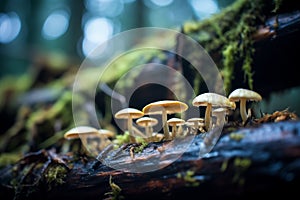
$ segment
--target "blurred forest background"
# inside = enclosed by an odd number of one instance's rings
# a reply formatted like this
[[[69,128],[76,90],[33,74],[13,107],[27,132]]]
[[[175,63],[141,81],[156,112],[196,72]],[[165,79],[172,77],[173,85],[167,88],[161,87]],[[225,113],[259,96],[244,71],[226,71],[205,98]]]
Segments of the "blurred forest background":
[[[220,11],[224,7],[232,3],[235,0],[191,0],[187,1],[173,0],[80,0],[74,1],[70,0],[2,0],[0,7],[0,41],[1,77],[8,75],[17,75],[28,72],[34,56],[52,54],[62,57],[68,57],[79,63],[86,57],[91,50],[104,41],[121,32],[140,27],[153,27],[176,28],[180,27],[185,21],[192,20],[200,20]]]
[[[234,2],[234,0],[189,0],[187,1],[175,0],[69,0],[2,0],[0,7],[0,80],[13,76],[22,77],[25,73],[30,73],[42,63],[46,64],[50,62],[52,66],[61,66],[68,62],[68,66],[79,67],[81,63],[89,53],[98,45],[104,41],[123,31],[141,27],[160,27],[177,29],[185,22],[191,20],[202,20],[208,18]],[[293,112],[300,113],[300,107],[297,97],[299,97],[300,89],[296,87],[271,94],[269,98],[264,100],[261,104],[263,112],[270,113],[276,110],[281,110],[287,108]]]

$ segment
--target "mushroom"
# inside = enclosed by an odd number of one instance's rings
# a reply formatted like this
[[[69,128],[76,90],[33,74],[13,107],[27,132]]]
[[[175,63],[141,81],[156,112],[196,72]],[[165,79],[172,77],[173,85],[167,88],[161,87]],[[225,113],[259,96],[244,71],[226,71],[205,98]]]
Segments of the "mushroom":
[[[164,138],[164,134],[155,132],[156,133],[152,133],[152,138],[154,142],[159,142]]]
[[[115,114],[115,118],[120,119],[127,119],[127,127],[130,137],[131,142],[135,142],[135,139],[133,135],[134,130],[133,127],[132,123],[132,119],[140,118],[140,117],[144,116],[144,113],[141,111],[137,109],[133,108],[126,108],[121,110],[120,110]]]
[[[238,88],[231,92],[228,98],[229,100],[233,102],[237,102],[240,101],[240,114],[244,125],[245,121],[246,123],[247,117],[246,102],[249,101],[261,101],[262,99],[261,95],[258,93],[254,91],[247,89],[242,88]]]
[[[187,123],[188,121],[187,125],[193,128],[196,131],[192,131],[195,132],[196,135],[199,129],[202,133],[201,128],[205,127],[204,126],[204,119],[200,117],[194,117],[187,120]]]
[[[213,109],[212,112],[212,116],[215,116],[216,118],[215,126],[216,124],[216,126],[220,126],[223,123],[227,121],[225,120],[226,116],[230,113],[229,112],[228,108],[221,107],[219,108]]]
[[[193,127],[195,131],[194,135],[195,134],[197,134],[198,130],[200,130],[201,127],[204,127],[204,122],[205,122],[203,118],[199,118],[195,117],[196,118],[191,118],[186,121],[192,124],[191,128],[192,127]],[[189,125],[188,123],[187,125]]]
[[[151,128],[154,126],[158,123],[158,120],[154,118],[148,117],[144,117],[137,119],[136,122],[138,125],[145,128],[145,132],[146,136],[151,138],[152,136],[153,129]]]
[[[114,138],[116,135],[114,132],[106,129],[99,129],[98,131],[100,135],[105,137],[108,138]]]
[[[145,114],[151,115],[152,114],[161,114],[162,116],[162,120],[164,135],[164,136],[167,141],[169,138],[169,132],[167,122],[167,114],[169,114],[180,113],[185,111],[188,109],[188,105],[182,102],[174,100],[161,100],[163,101],[159,101],[151,103],[145,106],[142,110],[144,113]]]
[[[177,130],[177,126],[180,126],[184,124],[185,122],[185,120],[178,118],[174,118],[176,117],[172,118],[167,121],[168,125],[172,127],[172,137],[175,138],[176,136]]]
[[[228,98],[219,94],[213,93],[207,92],[209,93],[205,93],[201,94],[194,98],[192,102],[193,106],[199,107],[200,106],[206,106],[205,117],[205,128],[207,131],[211,129],[211,113],[212,107],[224,107],[232,109],[235,109],[235,103],[230,101],[229,100]]]
[[[64,134],[64,138],[68,140],[71,140],[80,138],[86,150],[88,149],[90,154],[91,153],[95,155],[96,155],[104,148],[111,143],[111,142],[112,141],[107,138],[114,137],[115,135],[116,134],[111,131],[105,129],[101,129],[97,130],[98,129],[88,126],[79,126],[69,130]]]
[[[64,138],[69,140],[74,139],[80,138],[80,135],[89,136],[95,135],[94,136],[99,134],[98,130],[95,128],[88,126],[77,126],[79,127],[75,127],[69,130],[64,134]]]

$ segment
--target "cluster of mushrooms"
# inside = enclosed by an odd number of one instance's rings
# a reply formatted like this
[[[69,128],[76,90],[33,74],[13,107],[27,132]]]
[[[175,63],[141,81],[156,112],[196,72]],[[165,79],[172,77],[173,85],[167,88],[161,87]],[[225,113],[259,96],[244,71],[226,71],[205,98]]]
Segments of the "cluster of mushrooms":
[[[165,100],[153,102],[147,105],[141,110],[133,108],[125,108],[115,113],[114,117],[117,119],[122,119],[127,120],[127,128],[130,138],[130,142],[134,143],[137,142],[135,135],[145,139],[145,141],[149,142],[167,140],[171,140],[179,136],[183,136],[187,133],[191,133],[194,134],[208,132],[215,126],[225,122],[230,110],[236,110],[236,102],[240,102],[240,114],[243,125],[251,115],[251,112],[247,111],[246,104],[247,101],[261,101],[262,99],[261,95],[249,89],[240,88],[233,91],[228,97],[228,98],[222,95],[210,92],[201,94],[195,97],[192,102],[192,105],[197,107],[202,106],[206,107],[204,118],[199,117],[191,118],[186,120],[175,117],[168,119],[168,115],[173,114],[179,114],[184,112],[188,109],[188,105],[182,102],[175,100]],[[67,139],[71,139],[80,138],[80,135],[92,137],[99,137],[105,141],[99,149],[102,149],[117,135],[109,130],[102,129],[98,130],[92,127],[87,126],[83,127],[76,127],[65,133],[64,137]],[[158,125],[158,120],[150,115],[161,115],[163,128],[163,133],[153,133],[153,126]],[[144,132],[142,132],[132,124],[134,119],[137,125],[144,128]],[[182,125],[189,127],[188,131],[183,131]],[[214,116],[216,119],[213,123],[212,116]],[[169,127],[171,127],[171,131],[170,133]]]

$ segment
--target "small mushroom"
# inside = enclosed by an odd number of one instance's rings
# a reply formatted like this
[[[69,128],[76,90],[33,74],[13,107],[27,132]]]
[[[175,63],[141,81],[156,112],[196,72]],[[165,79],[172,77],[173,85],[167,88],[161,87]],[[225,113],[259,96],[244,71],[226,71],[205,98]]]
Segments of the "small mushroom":
[[[207,92],[209,93],[205,93],[201,94],[194,98],[192,102],[193,106],[199,107],[200,106],[206,106],[205,117],[205,128],[207,131],[211,129],[211,111],[213,107],[224,107],[232,109],[235,109],[235,103],[230,101],[229,100],[228,98],[219,94],[213,93]]]
[[[159,142],[164,138],[164,134],[155,132],[156,133],[152,133],[152,140],[155,142]]]
[[[202,127],[204,127],[204,122],[205,122],[203,118],[199,118],[195,117],[196,118],[191,118],[186,121],[190,123],[191,123],[194,130],[194,132],[193,130],[194,134],[197,134],[198,130],[201,130]]]
[[[64,138],[69,140],[73,139],[77,139],[80,138],[80,135],[89,136],[98,135],[99,133],[97,129],[89,126],[77,126],[79,127],[75,127],[69,130],[64,134]]]
[[[137,119],[136,122],[138,125],[145,128],[145,132],[147,137],[151,138],[152,136],[153,129],[152,127],[156,125],[158,122],[158,120],[154,118],[148,117],[144,117]]]
[[[132,123],[132,119],[140,118],[140,117],[144,116],[144,113],[141,111],[137,109],[133,108],[126,108],[119,111],[115,114],[115,118],[120,119],[127,119],[127,127],[130,137],[131,142],[135,142],[134,134],[133,133],[134,131]]]
[[[79,126],[69,130],[64,134],[64,138],[68,140],[72,140],[80,138],[85,148],[85,150],[87,150],[94,155],[96,155],[104,148],[112,142],[107,138],[114,137],[114,133],[108,130],[104,129],[96,130],[98,129],[88,126]]]
[[[149,115],[154,114],[161,114],[162,116],[162,120],[164,135],[165,139],[168,140],[169,138],[169,132],[167,122],[167,114],[181,113],[187,110],[188,108],[187,104],[184,103],[179,101],[173,100],[161,100],[163,101],[159,101],[151,103],[145,106],[142,110],[144,113],[145,114]]]
[[[229,112],[228,108],[221,107],[219,108],[213,109],[212,112],[212,116],[215,116],[216,118],[216,120],[215,125],[218,126],[219,126],[226,122],[226,117],[229,113]]]
[[[185,120],[178,118],[174,118],[176,117],[172,118],[167,121],[168,125],[172,127],[172,137],[175,138],[177,133],[177,126],[180,126],[184,124],[185,122]]]
[[[249,101],[261,101],[262,99],[261,95],[258,93],[254,91],[247,89],[242,88],[238,88],[231,92],[228,98],[229,100],[233,102],[237,102],[240,101],[240,113],[243,123],[244,124],[247,120],[247,115],[248,115],[246,107],[246,102]]]
[[[114,138],[116,135],[114,132],[106,129],[99,129],[98,131],[101,137],[102,136],[109,138]]]

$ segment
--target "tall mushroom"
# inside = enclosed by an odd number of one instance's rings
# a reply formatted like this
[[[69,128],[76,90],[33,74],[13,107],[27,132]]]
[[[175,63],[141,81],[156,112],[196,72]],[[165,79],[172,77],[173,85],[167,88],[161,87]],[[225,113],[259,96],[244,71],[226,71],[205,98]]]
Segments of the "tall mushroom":
[[[237,102],[240,101],[240,114],[244,125],[245,121],[246,123],[247,117],[246,102],[249,101],[261,101],[262,99],[261,95],[258,93],[254,91],[247,89],[242,88],[238,88],[231,92],[228,98],[229,100],[233,102]]]
[[[145,133],[148,138],[151,138],[152,136],[152,127],[156,125],[158,122],[158,120],[154,118],[150,117],[143,117],[138,119],[137,118],[136,122],[138,125],[145,128]]]
[[[172,127],[172,138],[175,138],[177,133],[177,126],[179,126],[184,125],[185,121],[185,120],[179,118],[173,117],[175,118],[172,118],[167,121],[168,125]]]
[[[224,96],[219,94],[213,93],[207,92],[209,93],[205,93],[201,94],[194,98],[192,102],[193,106],[199,107],[200,106],[206,106],[205,117],[204,116],[205,122],[205,128],[208,132],[211,128],[211,113],[212,107],[224,107],[232,109],[235,109],[235,103],[230,101],[229,100],[228,98]]]
[[[181,113],[187,110],[188,109],[188,105],[182,102],[175,100],[161,100],[163,101],[159,101],[151,103],[145,106],[142,110],[144,113],[145,114],[151,115],[152,114],[161,114],[162,116],[162,122],[164,134],[165,139],[168,140],[169,138],[169,132],[167,122],[167,114]]]
[[[144,113],[141,111],[137,109],[133,108],[127,108],[120,110],[115,114],[115,118],[120,119],[127,119],[127,127],[130,137],[131,142],[135,142],[135,140],[133,132],[134,132],[133,130],[132,119],[140,118],[140,117],[144,116]]]

